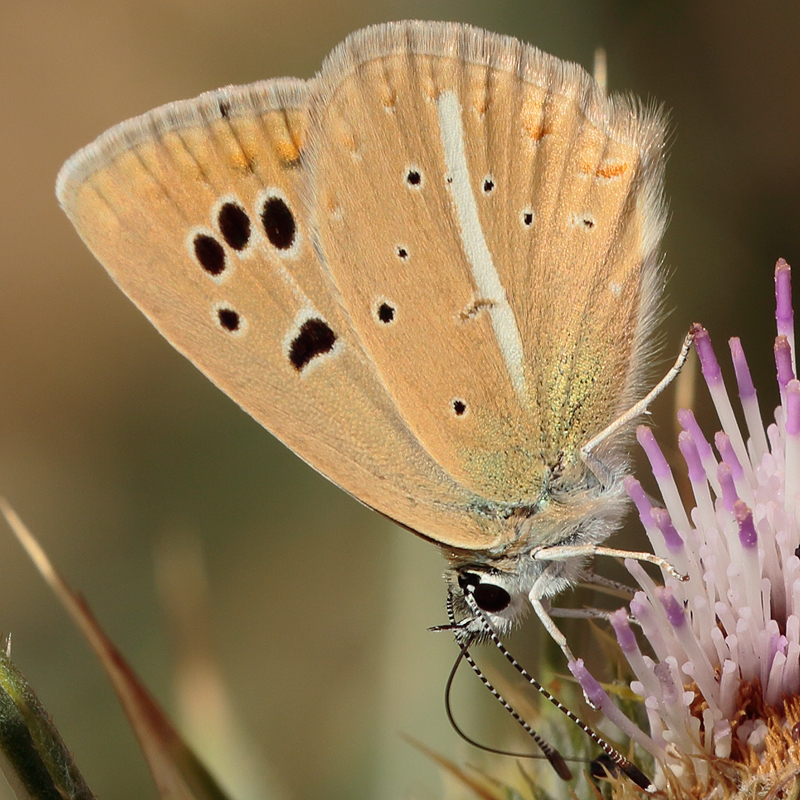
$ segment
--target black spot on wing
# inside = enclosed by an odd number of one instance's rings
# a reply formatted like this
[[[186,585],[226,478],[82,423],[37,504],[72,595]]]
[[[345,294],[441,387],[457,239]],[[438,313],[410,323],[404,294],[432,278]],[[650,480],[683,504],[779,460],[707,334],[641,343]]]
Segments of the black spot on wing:
[[[413,169],[409,169],[406,175],[406,182],[411,186],[415,187],[421,184],[422,177],[420,171]]]
[[[285,201],[279,197],[269,197],[264,203],[261,215],[261,221],[268,239],[273,246],[280,250],[287,250],[294,244],[296,236],[296,222],[293,214]]]
[[[296,336],[291,343],[289,351],[289,359],[296,370],[300,372],[315,358],[331,351],[337,339],[336,335],[330,327],[324,320],[317,318],[311,318],[304,322]]]
[[[235,310],[228,308],[220,308],[217,312],[219,322],[222,328],[232,333],[238,331],[241,323],[240,316]]]
[[[221,207],[218,216],[218,222],[219,228],[227,244],[236,251],[241,251],[246,247],[250,239],[251,229],[250,218],[244,209],[236,203],[228,202]]]
[[[196,257],[203,269],[211,275],[216,276],[221,274],[226,267],[226,257],[224,249],[220,243],[213,237],[205,234],[198,234],[194,239],[194,252]]]
[[[380,322],[384,324],[388,324],[394,321],[395,315],[395,308],[386,302],[382,302],[377,309],[377,317]]]

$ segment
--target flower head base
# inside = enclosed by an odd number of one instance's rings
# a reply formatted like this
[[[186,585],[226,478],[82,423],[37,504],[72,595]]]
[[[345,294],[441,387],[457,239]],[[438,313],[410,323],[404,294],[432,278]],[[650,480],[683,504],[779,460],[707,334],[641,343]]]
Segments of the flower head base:
[[[789,265],[781,259],[776,267],[777,334],[775,356],[781,401],[772,424],[764,431],[755,390],[739,340],[731,339],[730,347],[747,434],[745,439],[738,424],[707,331],[699,328],[695,342],[701,367],[723,429],[713,438],[717,456],[689,410],[681,412],[679,445],[687,466],[695,504],[687,514],[672,474],[650,430],[642,426],[637,434],[651,464],[666,508],[653,508],[638,481],[628,477],[626,484],[655,552],[669,561],[688,578],[683,583],[665,574],[665,586],[657,586],[637,561],[625,562],[640,587],[628,609],[619,609],[611,619],[620,645],[636,677],[630,688],[643,697],[651,736],[637,739],[655,758],[658,784],[671,797],[789,797],[800,789],[800,515],[800,389],[796,373]],[[643,653],[639,643],[644,637],[649,642]],[[632,621],[644,636],[633,633]]]

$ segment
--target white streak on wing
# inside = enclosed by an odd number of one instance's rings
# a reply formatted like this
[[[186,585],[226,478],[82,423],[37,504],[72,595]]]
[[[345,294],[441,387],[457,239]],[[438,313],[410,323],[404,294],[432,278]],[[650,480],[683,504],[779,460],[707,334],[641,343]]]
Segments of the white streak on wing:
[[[523,346],[513,311],[494,265],[480,222],[475,197],[472,190],[466,155],[460,104],[454,92],[446,91],[440,94],[437,103],[440,131],[447,169],[452,181],[449,186],[454,199],[459,222],[462,243],[475,281],[482,300],[490,301],[487,305],[493,329],[513,387],[522,402],[526,404]]]

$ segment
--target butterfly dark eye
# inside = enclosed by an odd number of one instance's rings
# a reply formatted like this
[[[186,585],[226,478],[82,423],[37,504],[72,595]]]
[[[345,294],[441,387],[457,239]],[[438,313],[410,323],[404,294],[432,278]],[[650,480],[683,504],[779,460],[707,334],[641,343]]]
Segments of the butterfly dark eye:
[[[485,194],[489,194],[495,189],[495,184],[492,178],[488,177],[484,179],[483,186],[483,191]]]
[[[511,601],[510,594],[504,589],[496,584],[488,582],[481,582],[481,576],[473,572],[461,572],[458,577],[458,584],[464,592],[470,591],[480,609],[492,613],[501,611],[508,607]]]
[[[511,601],[511,597],[507,591],[498,585],[490,583],[479,583],[474,589],[474,598],[479,608],[488,612],[498,612],[507,608]]]

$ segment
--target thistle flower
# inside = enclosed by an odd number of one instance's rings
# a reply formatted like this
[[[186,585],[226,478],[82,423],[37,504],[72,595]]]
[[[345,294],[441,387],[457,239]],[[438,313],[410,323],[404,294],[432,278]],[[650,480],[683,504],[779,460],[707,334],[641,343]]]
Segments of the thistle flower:
[[[655,509],[637,480],[628,477],[626,487],[637,508],[655,553],[665,558],[687,577],[682,582],[665,574],[663,586],[657,586],[638,562],[626,560],[626,566],[640,586],[628,609],[619,609],[611,618],[618,642],[635,676],[630,688],[643,698],[650,728],[649,736],[625,719],[601,690],[591,699],[655,758],[656,785],[672,798],[796,798],[800,789],[800,483],[800,385],[796,373],[789,264],[780,259],[775,270],[777,330],[775,356],[781,401],[774,414],[774,423],[763,429],[756,393],[740,341],[734,338],[729,343],[748,440],[737,422],[708,333],[699,327],[695,342],[701,368],[723,429],[713,437],[717,455],[690,411],[679,412],[679,447],[688,468],[694,503],[689,511],[682,502],[672,473],[651,431],[642,425],[637,437],[650,461],[665,507]],[[585,691],[596,688],[579,663],[572,667]],[[618,785],[617,792],[633,795],[633,789]]]

